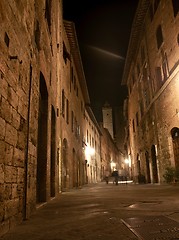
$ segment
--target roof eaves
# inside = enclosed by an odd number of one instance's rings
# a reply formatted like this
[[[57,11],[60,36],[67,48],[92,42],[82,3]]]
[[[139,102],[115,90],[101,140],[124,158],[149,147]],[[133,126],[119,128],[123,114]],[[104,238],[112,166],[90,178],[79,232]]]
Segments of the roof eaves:
[[[144,21],[144,19],[150,5],[150,1],[148,0],[139,0],[139,1],[136,12],[134,18],[131,31],[128,47],[126,60],[125,62],[122,80],[121,84],[124,85],[127,83],[127,80],[131,63],[132,63],[132,59],[133,59],[137,51],[139,42],[138,40],[143,27]]]
[[[76,70],[78,75],[79,81],[85,101],[85,104],[90,104],[90,100],[87,86],[86,81],[85,75],[84,73],[83,66],[80,53],[77,36],[76,33],[75,25],[74,23],[70,21],[65,20],[63,21],[64,23],[65,31],[66,31],[68,39],[70,44],[71,52],[72,55],[76,66]]]

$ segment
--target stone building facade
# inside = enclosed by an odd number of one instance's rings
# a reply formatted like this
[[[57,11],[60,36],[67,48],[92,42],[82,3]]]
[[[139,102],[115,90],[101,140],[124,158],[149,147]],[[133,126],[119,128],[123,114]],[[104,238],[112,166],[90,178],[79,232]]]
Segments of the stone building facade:
[[[82,66],[74,24],[72,22],[64,21],[64,27],[63,31],[64,35],[63,40],[63,54],[62,71],[58,72],[61,74],[60,94],[59,95],[61,99],[60,120],[60,129],[62,153],[61,157],[62,163],[61,161],[62,173],[61,179],[62,187],[62,192],[69,188],[82,186],[85,182],[84,172],[85,166],[85,160],[84,151],[82,150],[85,121],[84,117],[85,111],[85,105],[89,103],[89,98]]]
[[[61,110],[60,112],[61,116],[60,125],[62,149],[62,174],[61,178],[62,186],[62,192],[69,188],[76,187],[80,187],[85,184],[100,181],[100,136],[99,127],[90,107],[90,101],[81,59],[76,34],[74,23],[64,20],[63,54],[64,58],[66,55],[66,61],[63,61],[62,66],[63,64],[62,72],[58,72],[62,75],[61,85],[60,83],[61,88],[59,96],[61,96]]]
[[[108,129],[108,131],[113,139],[114,139],[114,123],[113,114],[113,110],[109,103],[107,102],[103,105],[102,109],[103,123],[103,127],[107,129]]]
[[[59,63],[57,58],[62,58],[61,48],[62,36],[62,5],[61,1],[51,1],[47,0],[31,1],[6,1],[2,0],[0,4],[0,20],[1,24],[0,37],[0,48],[1,52],[0,63],[0,160],[0,235],[5,233],[16,224],[24,219],[28,218],[36,209],[37,204],[48,201],[59,192],[59,163],[58,159],[59,133],[57,130],[58,125],[56,116],[58,112],[60,102],[58,99],[59,92],[58,91],[59,78],[57,71]]]
[[[120,133],[116,131],[116,132],[113,130],[120,130],[113,127],[120,127],[118,126],[117,125],[117,121],[119,120],[118,115],[119,117],[120,113],[117,108],[113,109],[107,101],[102,108],[102,113],[103,121],[100,125],[102,135],[101,136],[101,166],[102,178],[104,179],[106,171],[110,173],[112,173],[115,169],[119,171],[121,170],[124,160],[124,155],[122,151],[120,150],[119,145],[119,141],[116,140],[122,139],[122,134],[119,138]],[[122,124],[119,121],[118,124]],[[114,125],[116,122],[116,126],[114,126]],[[118,133],[118,137],[117,135],[116,133]]]
[[[102,134],[101,129],[90,107],[90,101],[78,45],[74,23],[63,20],[63,5],[61,0],[41,0],[37,1],[21,0],[6,1],[2,0],[0,4],[0,20],[1,24],[0,35],[0,132],[0,236],[17,224],[31,216],[37,208],[67,189],[80,187],[86,184],[101,181],[102,177],[101,138]]]
[[[179,86],[179,4],[178,0],[140,0],[138,6],[132,27],[122,83],[128,85],[128,98],[125,103],[125,111],[127,120],[125,149],[130,162],[130,171],[135,181],[141,181],[151,183],[160,183],[164,182],[163,176],[167,167],[179,168],[179,116],[178,112],[179,100],[179,96],[178,92]]]
[[[105,172],[108,171],[109,171],[110,175],[114,170],[116,170],[120,171],[122,166],[123,158],[124,157],[122,153],[123,152],[120,152],[115,143],[113,138],[112,138],[110,133],[109,133],[108,129],[104,128],[102,123],[100,124],[101,128],[101,134],[102,132],[101,139],[101,169],[102,179],[106,178],[105,177]]]
[[[86,179],[86,183],[95,183],[101,181],[101,130],[91,109],[89,106],[86,106],[84,118],[85,122],[83,138],[83,147],[85,158]]]
[[[0,20],[1,24],[0,35],[0,131],[0,237],[16,224],[30,217],[35,212],[37,207],[69,188],[79,187],[87,183],[88,178],[91,182],[101,180],[100,135],[99,127],[89,107],[90,103],[77,41],[74,24],[63,20],[62,1],[48,0],[30,1],[26,0],[20,1],[9,1],[1,0],[0,5]],[[85,116],[87,116],[94,133],[91,133],[91,144],[98,149],[95,155],[92,178],[89,174],[83,144],[84,136],[86,136],[87,121]]]

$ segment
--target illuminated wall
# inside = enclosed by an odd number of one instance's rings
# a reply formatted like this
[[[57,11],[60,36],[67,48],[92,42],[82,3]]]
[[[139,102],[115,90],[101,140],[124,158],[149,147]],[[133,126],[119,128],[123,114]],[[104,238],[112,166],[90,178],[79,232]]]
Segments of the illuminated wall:
[[[123,83],[127,84],[129,93],[128,104],[128,130],[129,134],[127,138],[127,154],[131,156],[132,172],[135,181],[139,181],[141,177],[145,178],[145,182],[151,183],[164,182],[163,175],[167,166],[172,166],[176,167],[178,164],[178,145],[177,130],[179,127],[178,108],[179,100],[178,89],[179,85],[178,81],[179,63],[179,11],[177,1],[146,1],[144,0],[140,2],[134,19],[123,78]]]

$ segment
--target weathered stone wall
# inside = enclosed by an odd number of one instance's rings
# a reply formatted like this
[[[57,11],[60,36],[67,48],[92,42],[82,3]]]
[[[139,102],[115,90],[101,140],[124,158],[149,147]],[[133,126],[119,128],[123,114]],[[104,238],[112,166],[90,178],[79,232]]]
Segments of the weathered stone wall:
[[[114,168],[118,170],[118,171],[122,168],[123,156],[121,152],[118,149],[115,143],[107,129],[103,127],[102,123],[101,126],[101,134],[102,132],[101,139],[101,159],[102,163],[101,163],[103,171],[102,175],[103,179],[105,175],[105,170],[111,171],[109,172],[111,173],[114,169]],[[113,168],[111,164],[112,163],[114,164]]]
[[[10,3],[6,1],[1,1],[0,7],[1,29],[1,62],[0,69],[1,73],[0,96],[0,115],[2,132],[0,132],[1,136],[1,177],[1,201],[1,233],[3,233],[13,226],[15,222],[23,218],[24,211],[25,187],[24,178],[25,180],[25,167],[27,144],[27,137],[29,129],[28,125],[29,97],[30,78],[32,79],[30,72],[33,47],[31,43],[31,35],[28,30],[28,28],[32,28],[31,24],[33,24],[34,14],[31,9],[34,5],[29,3],[27,8],[22,2],[18,7],[17,2],[13,1]]]
[[[179,49],[178,45],[179,23],[179,14],[174,16],[172,1],[166,0],[168,1],[160,1],[159,4],[153,14],[153,18],[151,19],[149,7],[144,19],[143,26],[138,34],[138,44],[135,48],[133,59],[130,68],[130,73],[127,80],[129,89],[129,112],[130,148],[130,152],[132,159],[134,179],[137,179],[137,175],[141,174],[145,175],[146,179],[147,171],[150,172],[150,178],[152,182],[164,182],[163,175],[167,166],[174,165],[174,157],[171,133],[171,129],[175,127],[179,128],[178,115],[178,105],[179,101],[178,94]],[[160,25],[162,30],[162,38],[160,47],[157,46],[157,30]],[[146,165],[146,154],[148,154],[149,160],[149,166]],[[155,148],[155,154],[152,155],[152,148]],[[153,162],[156,156],[156,167]],[[154,1],[150,1],[150,8],[154,2]],[[142,49],[144,49],[144,56],[142,56]],[[143,109],[141,112],[141,104],[142,103]],[[159,75],[161,70],[161,78]]]
[[[88,113],[88,111],[85,111],[85,105],[89,103],[88,93],[86,85],[86,81],[83,74],[83,68],[80,62],[81,61],[80,54],[77,43],[74,24],[67,21],[65,21],[64,28],[62,28],[64,49],[69,55],[71,57],[62,60],[61,65],[64,67],[60,73],[64,81],[61,82],[61,92],[64,91],[64,104],[61,105],[61,116],[60,120],[62,132],[61,133],[61,141],[64,149],[65,149],[62,153],[62,173],[63,185],[62,187],[64,191],[68,188],[78,187],[83,185],[87,183],[87,169],[85,151],[85,144],[87,144],[91,147],[95,148],[95,140],[96,142],[96,151],[95,158],[93,155],[94,163],[89,165],[94,169],[92,179],[91,177],[91,173],[88,179],[89,182],[93,182],[100,181],[101,177],[99,170],[100,168],[100,163],[99,150],[100,140],[99,135],[96,124]],[[88,128],[90,141],[86,139],[87,130]],[[98,171],[96,171],[96,162]],[[73,45],[76,46],[75,50]],[[68,107],[66,106],[68,101]]]
[[[51,165],[50,160],[51,138],[51,106],[53,105],[56,113],[59,104],[57,101],[57,55],[62,56],[61,52],[58,53],[58,47],[61,43],[58,29],[62,23],[62,7],[60,1],[51,1],[51,10],[49,6],[49,13],[46,5],[48,1],[31,1],[27,0],[19,1],[6,1],[2,0],[0,4],[0,20],[1,24],[0,35],[0,115],[0,223],[0,235],[4,234],[12,227],[23,219],[29,217],[36,208],[37,161],[37,148],[42,148],[38,143],[38,127],[39,105],[39,89],[40,73],[43,74],[48,91],[49,98],[48,105],[49,110],[48,121],[47,155],[46,202],[51,197],[50,188],[50,172]],[[58,181],[58,166],[55,159],[55,177]],[[60,185],[56,180],[55,194],[59,192],[58,185]]]

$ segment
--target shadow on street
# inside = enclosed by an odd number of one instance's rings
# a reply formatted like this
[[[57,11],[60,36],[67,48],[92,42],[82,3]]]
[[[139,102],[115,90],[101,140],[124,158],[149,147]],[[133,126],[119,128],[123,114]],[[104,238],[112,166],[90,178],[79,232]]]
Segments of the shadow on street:
[[[107,240],[111,239],[120,240],[133,240],[138,239],[134,233],[123,223],[122,219],[141,217],[143,218],[151,216],[165,216],[178,222],[179,222],[179,186],[170,185],[146,184],[141,185],[132,183],[115,185],[111,182],[108,184],[101,182],[102,183],[92,184],[79,189],[74,189],[67,192],[64,192],[54,199],[52,199],[50,203],[44,205],[37,210],[35,214],[21,224],[15,227],[1,238],[5,240],[33,240],[39,239],[58,240],[89,240],[96,239]]]

